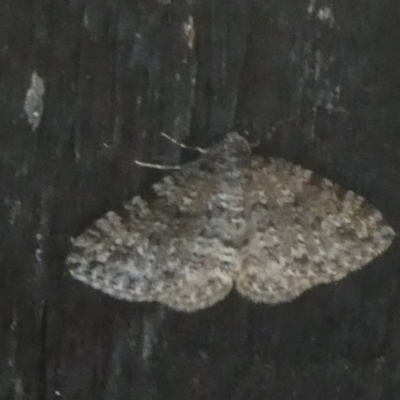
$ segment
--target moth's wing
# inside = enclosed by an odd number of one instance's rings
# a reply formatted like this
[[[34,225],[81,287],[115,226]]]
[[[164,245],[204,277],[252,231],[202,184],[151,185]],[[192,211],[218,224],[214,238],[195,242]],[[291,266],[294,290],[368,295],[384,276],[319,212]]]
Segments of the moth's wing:
[[[220,181],[224,180],[218,171],[213,171],[212,161],[205,159],[195,163],[184,165],[180,171],[164,178],[161,182],[153,186],[157,195],[153,200],[146,202],[137,197],[125,205],[129,217],[123,220],[113,212],[108,213],[75,239],[72,250],[67,260],[72,276],[92,287],[117,298],[132,301],[159,301],[177,308],[195,308],[196,304],[188,305],[189,299],[194,302],[199,301],[199,308],[223,298],[229,292],[229,274],[237,268],[238,258],[235,250],[228,244],[224,244],[223,231],[230,235],[228,227],[223,227],[229,219],[229,211],[224,205],[241,201],[240,195],[227,199]],[[206,275],[211,273],[210,278],[205,278],[196,283],[195,277]],[[180,292],[185,305],[179,306]],[[225,257],[228,253],[234,256]]]
[[[290,301],[312,287],[317,285],[336,281],[362,267],[389,247],[394,238],[395,234],[391,227],[386,223],[381,213],[362,198],[350,191],[346,192],[337,185],[326,179],[319,179],[309,171],[281,160],[272,160],[266,163],[256,160],[248,174],[246,203],[251,211],[254,231],[245,250],[243,267],[236,279],[237,290],[243,295],[256,302],[275,303]]]
[[[180,282],[176,282],[169,288],[167,288],[157,296],[156,300],[161,303],[170,307],[178,311],[192,312],[207,308],[224,299],[229,293],[233,286],[232,274],[219,268],[205,273],[200,272],[190,275]]]
[[[151,260],[151,255],[147,248],[149,244],[141,233],[131,233],[131,221],[122,220],[120,216],[113,212],[109,212],[97,220],[86,230],[73,241],[73,245],[67,260],[67,265],[72,276],[76,279],[94,288],[117,298],[133,301],[151,301],[157,291],[161,289],[159,281],[163,282],[157,275],[158,271],[154,267],[155,260]],[[147,205],[139,198],[135,198],[132,206],[137,207],[137,217],[140,221],[148,211]],[[147,262],[147,268],[144,267]]]

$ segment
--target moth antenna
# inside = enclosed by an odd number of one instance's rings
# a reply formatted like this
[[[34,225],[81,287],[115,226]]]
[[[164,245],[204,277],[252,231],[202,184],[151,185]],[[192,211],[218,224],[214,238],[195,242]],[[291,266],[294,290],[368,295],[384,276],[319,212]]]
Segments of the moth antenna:
[[[135,164],[139,166],[149,168],[163,170],[180,170],[181,168],[181,166],[166,166],[157,164],[147,163],[135,160],[134,159]]]
[[[182,148],[196,151],[202,154],[206,154],[207,152],[207,150],[199,147],[196,147],[188,146],[179,142],[170,136],[163,132],[161,132],[161,136],[162,136],[169,140],[173,143],[177,145]]]

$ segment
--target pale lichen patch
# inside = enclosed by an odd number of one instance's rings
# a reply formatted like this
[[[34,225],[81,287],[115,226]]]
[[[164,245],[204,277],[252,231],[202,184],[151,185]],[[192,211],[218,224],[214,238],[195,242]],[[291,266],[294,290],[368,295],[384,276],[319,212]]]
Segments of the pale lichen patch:
[[[31,77],[31,83],[29,88],[27,91],[24,104],[24,110],[27,116],[33,131],[36,130],[40,123],[42,116],[44,108],[43,102],[43,98],[45,93],[45,87],[43,79],[34,71]]]

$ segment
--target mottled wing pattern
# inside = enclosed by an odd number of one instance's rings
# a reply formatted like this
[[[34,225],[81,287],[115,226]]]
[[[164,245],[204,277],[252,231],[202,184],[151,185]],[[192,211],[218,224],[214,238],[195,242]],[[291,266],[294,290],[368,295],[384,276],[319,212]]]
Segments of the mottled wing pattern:
[[[243,266],[236,278],[236,285],[238,292],[255,302],[276,303],[290,301],[312,287],[321,284],[336,281],[366,264],[385,250],[394,238],[394,231],[387,225],[379,211],[371,206],[361,197],[350,191],[346,192],[337,185],[326,179],[317,178],[312,172],[279,159],[266,162],[253,157],[252,166],[247,172],[246,196],[245,202],[250,209],[253,231],[248,244],[244,250]]]
[[[245,235],[245,225],[243,217],[243,178],[240,170],[232,165],[236,163],[236,155],[232,148],[235,143],[224,141],[221,146],[195,162],[184,165],[181,170],[165,178],[154,186],[155,198],[147,203],[138,197],[124,205],[130,217],[123,220],[113,212],[108,213],[75,239],[71,253],[67,261],[73,277],[116,298],[132,301],[158,301],[179,310],[192,311],[210,306],[225,297],[231,289],[233,272],[241,266],[238,248]],[[240,138],[238,154],[248,151],[246,142]]]
[[[67,261],[72,275],[80,281],[114,297],[131,301],[157,301],[176,310],[189,312],[208,307],[223,299],[235,284],[239,293],[253,301],[273,304],[292,300],[314,286],[335,281],[360,268],[385,250],[396,234],[384,220],[381,213],[351,191],[347,192],[326,179],[316,177],[312,172],[279,159],[267,161],[251,156],[248,142],[233,132],[196,161],[185,165],[178,171],[154,185],[155,197],[148,202],[138,196],[124,205],[129,218],[123,219],[113,212],[109,212],[76,238]]]
[[[222,300],[229,294],[233,286],[232,273],[219,268],[211,269],[208,266],[206,271],[200,271],[189,275],[179,282],[175,283],[169,288],[157,296],[156,300],[178,311],[192,312],[209,307]]]

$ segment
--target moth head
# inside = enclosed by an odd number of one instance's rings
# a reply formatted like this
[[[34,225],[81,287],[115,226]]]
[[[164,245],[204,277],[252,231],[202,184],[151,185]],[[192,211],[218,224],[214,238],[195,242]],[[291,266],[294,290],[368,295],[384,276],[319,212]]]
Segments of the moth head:
[[[251,154],[251,149],[250,145],[245,138],[244,138],[236,132],[232,132],[227,134],[223,141],[225,152],[230,155],[237,157],[243,157],[248,158]]]
[[[243,166],[247,165],[250,161],[251,149],[249,143],[241,136],[237,132],[233,132],[226,135],[220,143],[208,151],[208,159],[217,169],[228,170],[232,170],[236,169],[235,167]]]

